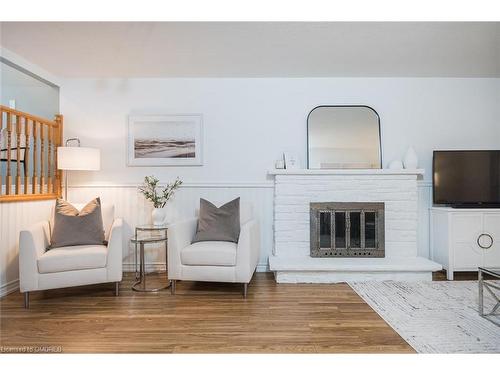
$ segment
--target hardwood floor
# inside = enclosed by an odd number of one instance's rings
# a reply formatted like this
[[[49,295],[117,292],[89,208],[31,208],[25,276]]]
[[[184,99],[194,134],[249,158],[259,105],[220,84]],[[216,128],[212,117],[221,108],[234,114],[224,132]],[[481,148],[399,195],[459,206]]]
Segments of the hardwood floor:
[[[32,293],[30,310],[24,310],[21,293],[14,293],[0,300],[0,344],[4,351],[17,346],[52,347],[66,353],[94,352],[117,353],[122,352],[199,353],[413,353],[413,349],[346,284],[276,284],[271,273],[256,273],[249,287],[247,300],[243,299],[241,285],[211,283],[177,282],[177,295],[172,296],[168,289],[155,294],[133,292],[130,288],[133,281],[133,274],[126,274],[121,286],[119,297],[113,297],[113,285],[90,286]]]
[[[455,272],[454,275],[454,280],[459,281],[467,281],[478,280],[478,272]],[[442,270],[443,271],[434,272],[433,275],[433,280],[436,281],[445,281],[447,280],[446,275],[446,271]],[[485,279],[490,279],[490,277],[486,275],[485,274]]]

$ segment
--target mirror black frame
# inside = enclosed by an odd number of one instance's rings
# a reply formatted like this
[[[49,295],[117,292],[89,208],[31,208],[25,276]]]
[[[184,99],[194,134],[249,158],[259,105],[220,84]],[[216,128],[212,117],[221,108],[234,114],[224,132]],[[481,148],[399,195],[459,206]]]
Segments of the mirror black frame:
[[[310,147],[309,146],[309,119],[312,112],[319,108],[367,108],[374,112],[377,117],[378,125],[379,142],[380,166],[378,169],[382,169],[382,151],[381,132],[380,117],[378,113],[375,109],[370,106],[366,105],[320,105],[313,108],[309,113],[307,117],[307,141],[306,145],[307,149],[307,169],[310,169],[309,161],[310,157],[309,152]],[[322,169],[317,169],[320,170]]]

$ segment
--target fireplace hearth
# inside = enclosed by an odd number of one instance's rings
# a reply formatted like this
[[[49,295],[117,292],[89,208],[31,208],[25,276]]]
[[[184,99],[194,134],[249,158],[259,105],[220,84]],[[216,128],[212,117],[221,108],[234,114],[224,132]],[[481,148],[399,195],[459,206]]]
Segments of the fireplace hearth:
[[[354,257],[383,258],[385,254],[384,215],[384,203],[362,202],[316,202],[310,204],[310,257]]]

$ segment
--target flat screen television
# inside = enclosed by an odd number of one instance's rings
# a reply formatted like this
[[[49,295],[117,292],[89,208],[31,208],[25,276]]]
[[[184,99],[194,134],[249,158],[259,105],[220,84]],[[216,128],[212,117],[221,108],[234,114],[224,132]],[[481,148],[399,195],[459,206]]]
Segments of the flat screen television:
[[[434,204],[439,204],[450,205],[454,207],[500,207],[500,150],[465,150],[461,151],[434,151],[433,156],[433,200]]]

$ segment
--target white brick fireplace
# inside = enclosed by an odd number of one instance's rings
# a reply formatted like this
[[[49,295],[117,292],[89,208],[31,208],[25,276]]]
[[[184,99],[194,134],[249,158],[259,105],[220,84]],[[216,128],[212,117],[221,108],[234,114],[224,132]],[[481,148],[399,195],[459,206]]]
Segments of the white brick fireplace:
[[[275,170],[268,172],[275,178],[274,201],[274,251],[269,260],[270,269],[274,272],[277,282],[336,282],[374,280],[431,280],[433,271],[440,270],[441,266],[425,258],[417,257],[417,237],[418,209],[417,180],[423,174],[423,170],[393,170],[383,169],[361,170],[349,169],[345,170]],[[311,202],[383,202],[385,206],[385,258],[314,258],[310,256],[310,206]]]

